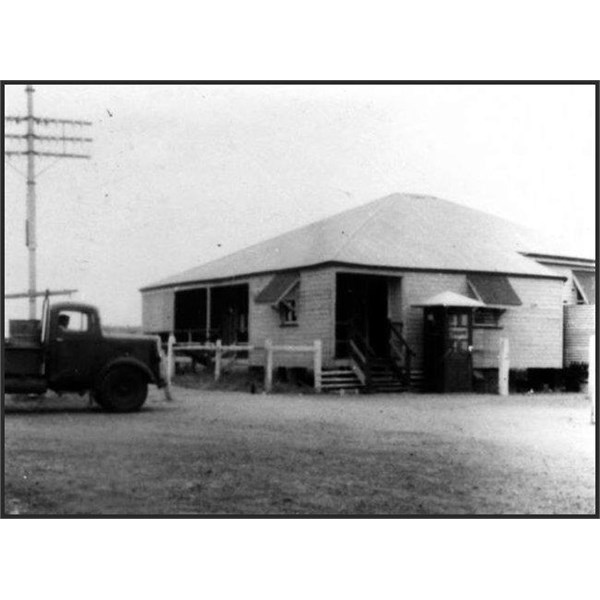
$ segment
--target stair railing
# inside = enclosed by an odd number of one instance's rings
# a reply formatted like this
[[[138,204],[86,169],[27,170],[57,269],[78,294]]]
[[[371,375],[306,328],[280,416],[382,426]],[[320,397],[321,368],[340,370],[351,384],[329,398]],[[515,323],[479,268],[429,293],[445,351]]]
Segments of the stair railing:
[[[411,349],[401,332],[402,324],[396,324],[388,319],[389,339],[389,358],[390,364],[397,375],[403,382],[406,387],[410,384],[411,368],[411,358],[417,354]]]
[[[352,363],[352,369],[356,374],[362,384],[366,387],[370,384],[370,371],[368,362],[365,357],[352,339],[349,342],[349,350]]]
[[[371,361],[376,355],[364,336],[357,331],[355,327],[350,330],[349,342],[348,340],[350,357],[353,363],[356,368],[357,374],[365,387],[366,391],[372,390],[372,370]]]

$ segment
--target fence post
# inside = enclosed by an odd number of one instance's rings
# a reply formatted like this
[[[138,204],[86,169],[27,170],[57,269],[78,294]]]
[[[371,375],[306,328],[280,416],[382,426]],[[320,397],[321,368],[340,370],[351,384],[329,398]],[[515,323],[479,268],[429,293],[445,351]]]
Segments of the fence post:
[[[220,338],[216,342],[215,365],[215,381],[219,380],[221,375],[222,359],[222,342]]]
[[[589,363],[588,370],[588,393],[591,404],[591,420],[592,424],[595,424],[596,394],[596,370],[595,357],[596,353],[595,340],[595,335],[591,335],[589,341],[589,346],[588,359]]]
[[[501,338],[500,342],[499,357],[498,382],[498,393],[502,396],[507,396],[509,392],[509,342],[508,338]]]
[[[175,369],[174,351],[175,337],[173,333],[170,333],[168,338],[167,349],[167,386],[170,388]]]
[[[273,354],[272,343],[270,339],[266,339],[265,342],[266,359],[265,370],[265,381],[264,385],[265,389],[265,392],[270,393],[272,389],[272,382],[273,360]]]
[[[314,343],[314,386],[317,393],[321,393],[322,383],[322,340],[315,340]]]

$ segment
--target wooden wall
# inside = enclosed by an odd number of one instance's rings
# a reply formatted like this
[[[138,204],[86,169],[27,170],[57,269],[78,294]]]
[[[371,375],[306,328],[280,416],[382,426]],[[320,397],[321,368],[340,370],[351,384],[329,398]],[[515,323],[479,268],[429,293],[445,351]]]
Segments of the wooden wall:
[[[404,322],[404,335],[416,354],[413,364],[415,368],[421,368],[423,357],[423,309],[412,306],[446,290],[469,296],[466,274],[380,271],[356,268],[327,267],[302,271],[301,275],[297,326],[281,326],[279,314],[269,305],[255,303],[254,299],[272,278],[272,274],[253,277],[243,280],[249,284],[249,344],[263,346],[266,339],[271,339],[274,344],[307,345],[318,339],[322,340],[324,366],[331,366],[334,362],[335,334],[335,285],[337,272],[377,273],[387,276],[390,284],[388,314],[392,320]],[[479,328],[474,329],[474,368],[496,368],[500,336],[508,336],[510,343],[510,365],[512,369],[539,368],[563,368],[563,315],[564,281],[536,278],[510,277],[510,282],[524,304],[506,309],[500,320],[501,329]],[[173,289],[143,292],[143,330],[149,332],[169,331],[173,328],[174,293]],[[311,354],[286,354],[275,356],[275,366],[311,366]],[[264,352],[258,349],[249,356],[251,364],[264,365]]]
[[[564,306],[564,367],[568,366],[574,362],[579,362],[588,363],[588,351],[589,339],[595,332],[595,305],[578,305]]]
[[[334,300],[335,277],[333,269],[308,270],[301,273],[298,307],[298,325],[281,326],[279,313],[267,304],[255,304],[254,299],[269,282],[274,275],[254,277],[250,279],[250,302],[249,317],[250,345],[264,346],[265,339],[270,339],[276,345],[309,345],[319,338],[323,342],[323,364],[329,364],[333,361],[334,347],[334,323],[335,319]],[[274,353],[274,366],[302,366],[311,367],[313,358],[311,353],[290,354]],[[257,351],[251,355],[251,364],[264,365],[263,352]]]
[[[475,368],[496,368],[500,337],[507,336],[510,344],[510,369],[541,368],[562,368],[562,306],[563,282],[559,280],[513,277],[509,280],[523,304],[519,306],[507,308],[498,322],[501,329],[475,328],[473,342],[473,364]],[[404,330],[409,344],[417,354],[414,363],[415,368],[422,367],[423,351],[423,309],[411,306],[446,290],[469,296],[466,275],[437,273],[405,273],[403,277],[403,302]]]
[[[504,327],[503,334],[508,337],[510,346],[510,369],[541,368],[562,368],[563,340],[563,281],[537,278],[512,277],[508,279],[522,302],[521,306],[507,309],[499,323]]]

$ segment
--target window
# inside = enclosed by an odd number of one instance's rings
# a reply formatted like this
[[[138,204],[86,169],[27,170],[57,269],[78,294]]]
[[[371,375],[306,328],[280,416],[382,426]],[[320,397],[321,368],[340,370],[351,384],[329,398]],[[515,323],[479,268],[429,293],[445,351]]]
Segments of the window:
[[[87,313],[78,311],[61,311],[58,316],[57,321],[58,331],[73,333],[81,333],[89,331],[89,316]]]
[[[474,326],[479,327],[493,327],[500,328],[499,322],[502,311],[495,309],[481,308],[475,310],[474,315],[473,322]]]
[[[278,303],[278,308],[282,327],[283,326],[292,326],[298,324],[298,297],[299,285],[295,285]]]

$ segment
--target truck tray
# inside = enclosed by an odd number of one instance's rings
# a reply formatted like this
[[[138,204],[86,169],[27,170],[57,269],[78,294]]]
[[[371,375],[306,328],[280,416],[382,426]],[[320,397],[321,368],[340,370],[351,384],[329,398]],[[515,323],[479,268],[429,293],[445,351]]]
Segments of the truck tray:
[[[7,379],[12,376],[19,377],[29,377],[27,376],[37,377],[42,375],[43,357],[43,352],[42,347],[34,344],[14,346],[6,343],[4,352],[5,366],[5,375]]]

